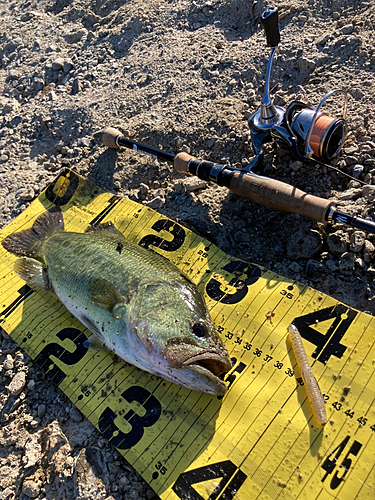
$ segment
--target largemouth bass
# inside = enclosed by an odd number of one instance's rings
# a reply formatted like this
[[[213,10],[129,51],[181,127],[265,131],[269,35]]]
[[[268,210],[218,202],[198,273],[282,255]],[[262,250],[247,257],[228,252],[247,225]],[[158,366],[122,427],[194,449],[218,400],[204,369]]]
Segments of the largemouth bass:
[[[65,232],[62,211],[44,212],[38,217],[31,228],[10,235],[2,241],[3,248],[21,257],[14,263],[14,269],[18,276],[30,284],[55,294],[72,314],[82,322],[94,334],[87,340],[87,346],[96,349],[109,349],[125,361],[176,384],[197,391],[220,395],[226,393],[226,386],[220,377],[231,369],[231,362],[227,352],[214,327],[203,299],[196,286],[187,280],[173,264],[157,254],[130,242],[110,223],[88,228],[85,233]]]

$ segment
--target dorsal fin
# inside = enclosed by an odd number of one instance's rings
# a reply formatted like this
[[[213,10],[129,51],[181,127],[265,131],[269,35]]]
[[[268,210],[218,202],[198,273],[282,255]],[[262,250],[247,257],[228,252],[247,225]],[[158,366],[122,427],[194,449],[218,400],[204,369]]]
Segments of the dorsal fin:
[[[120,232],[112,222],[106,222],[104,223],[99,224],[96,226],[89,226],[85,229],[85,233],[108,233],[115,234],[123,239],[124,239],[124,235]]]
[[[61,209],[57,208],[52,211],[42,213],[35,221],[31,228],[9,235],[2,242],[2,246],[8,251],[17,255],[21,255],[29,257],[38,257],[38,252],[41,245],[49,236],[56,232],[64,231],[64,222]]]

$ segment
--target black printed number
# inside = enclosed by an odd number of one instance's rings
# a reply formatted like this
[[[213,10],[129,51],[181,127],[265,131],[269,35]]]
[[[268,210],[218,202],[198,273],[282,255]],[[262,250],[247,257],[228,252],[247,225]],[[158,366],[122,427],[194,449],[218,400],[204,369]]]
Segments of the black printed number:
[[[221,290],[221,283],[213,277],[206,285],[206,291],[209,297],[216,301],[219,301],[226,304],[235,304],[241,301],[246,295],[248,291],[248,287],[255,283],[261,277],[261,269],[257,266],[253,265],[249,265],[241,261],[232,261],[223,267],[223,270],[239,276],[245,273],[246,277],[244,281],[234,278],[229,282],[229,285],[236,288],[235,293],[226,293]]]
[[[350,439],[350,436],[346,436],[346,437],[331,453],[326,459],[321,466],[326,472],[322,479],[322,482],[334,471],[335,467],[338,467],[331,481],[330,486],[331,489],[335,489],[340,486],[346,475],[352,463],[353,458],[350,458],[350,455],[357,456],[362,446],[362,444],[355,440],[350,447],[349,450],[340,465],[338,464],[338,460],[341,454],[346,447]],[[340,476],[339,472],[343,469],[344,471]]]
[[[173,241],[168,241],[164,239],[157,235],[151,234],[145,236],[139,241],[139,245],[145,248],[147,248],[151,245],[158,247],[163,250],[173,252],[181,247],[185,240],[186,234],[184,229],[173,221],[166,219],[160,219],[153,224],[152,229],[157,232],[165,231],[169,231],[173,237]]]
[[[84,343],[87,339],[85,335],[75,328],[64,328],[55,335],[62,341],[69,338],[75,345],[76,349],[72,353],[61,345],[56,343],[50,343],[45,346],[35,359],[35,363],[42,369],[43,369],[49,378],[53,380],[56,384],[60,384],[65,379],[66,375],[54,362],[51,356],[55,357],[57,359],[62,363],[66,365],[73,365],[80,361],[87,352],[87,348],[84,347]]]
[[[159,470],[162,475],[165,475],[167,471],[166,467],[162,465],[163,464],[159,461],[155,466],[156,469]]]
[[[75,193],[79,184],[79,177],[73,172],[67,169],[61,173],[57,179],[48,186],[45,192],[45,195],[48,201],[49,201],[57,206],[64,206],[71,200]]]
[[[182,473],[178,478],[172,489],[181,500],[206,500],[194,489],[192,485],[206,481],[222,478],[216,487],[214,491],[207,500],[215,500],[220,496],[221,499],[232,500],[236,495],[238,491],[245,481],[248,476],[238,468],[230,460],[221,462],[205,466]]]
[[[137,444],[142,438],[144,434],[144,429],[155,424],[161,415],[161,406],[159,401],[147,390],[140,386],[133,386],[122,392],[122,397],[129,403],[135,401],[141,404],[145,410],[143,417],[131,410],[123,417],[131,426],[131,430],[127,433],[120,431],[115,422],[117,414],[108,407],[102,412],[98,422],[98,426],[104,437],[110,441],[115,447],[122,450],[129,449]]]
[[[225,382],[229,383],[228,386],[228,390],[231,386],[235,381],[237,376],[241,374],[245,369],[248,366],[242,362],[239,362],[237,366],[230,373],[225,380]],[[237,358],[233,357],[231,359],[232,366],[234,366],[237,362]],[[216,396],[219,400],[223,398],[223,396]]]
[[[331,356],[341,358],[346,350],[346,346],[340,343],[341,340],[356,317],[358,313],[341,304],[331,307],[323,309],[295,318],[293,322],[298,329],[302,337],[317,346],[311,356],[324,364],[328,361]],[[315,329],[311,325],[333,319],[333,321],[325,334],[320,333]]]

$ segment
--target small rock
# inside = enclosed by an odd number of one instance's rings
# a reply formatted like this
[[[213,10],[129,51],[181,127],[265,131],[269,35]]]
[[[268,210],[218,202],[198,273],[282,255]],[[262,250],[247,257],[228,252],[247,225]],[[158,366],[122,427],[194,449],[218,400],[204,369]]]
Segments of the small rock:
[[[327,240],[328,247],[330,251],[335,254],[341,254],[347,251],[349,246],[349,237],[347,233],[341,230],[339,230],[334,233],[328,235]]]
[[[315,42],[316,45],[322,45],[322,46],[326,44],[326,43],[329,39],[330,38],[330,34],[326,33],[328,34],[323,35],[323,36],[318,38]]]
[[[149,187],[148,185],[144,183],[140,183],[139,191],[141,195],[146,195],[149,191]]]
[[[24,188],[17,191],[16,196],[20,199],[24,201],[31,201],[35,196],[35,192],[33,188],[31,187],[27,187],[29,188]]]
[[[8,391],[9,391],[11,395],[16,396],[21,393],[25,385],[26,381],[26,376],[25,372],[22,371],[15,374],[8,387]]]
[[[38,405],[37,411],[38,417],[42,418],[46,413],[46,406],[45,404],[42,404]]]
[[[80,41],[84,36],[87,36],[88,32],[88,30],[84,28],[81,29],[73,32],[72,32],[65,34],[64,37],[67,43],[76,43]]]
[[[344,35],[348,35],[352,33],[354,29],[354,28],[353,24],[349,24],[344,26],[341,28],[341,33]]]
[[[183,182],[183,183],[186,188],[188,193],[201,189],[206,188],[207,186],[206,182],[202,180],[197,177],[187,177]]]
[[[90,145],[91,139],[88,137],[81,137],[83,138],[79,138],[77,142],[78,146],[89,147]]]
[[[287,244],[286,251],[289,258],[296,259],[303,258],[308,259],[314,256],[321,248],[322,242],[322,238],[319,232],[315,230],[307,229],[301,229],[292,234]]]
[[[11,355],[9,354],[7,354],[6,358],[3,364],[3,367],[4,371],[8,370],[12,370],[14,366],[14,361]]]
[[[289,266],[289,269],[292,271],[297,273],[302,271],[302,267],[296,262],[292,262]]]
[[[353,144],[353,145],[348,146],[344,148],[344,151],[346,155],[352,155],[357,152],[358,152],[359,149],[358,146],[357,146]]]
[[[7,487],[1,492],[0,493],[0,500],[6,500],[11,497],[14,498],[14,492],[12,488],[11,487]]]
[[[40,423],[40,419],[37,417],[33,419],[30,423],[31,424],[29,424],[32,429],[34,429],[38,427]]]
[[[323,264],[318,262],[311,259],[307,261],[305,269],[305,276],[309,279],[321,279],[326,276],[326,271]]]
[[[334,272],[338,270],[338,266],[336,264],[332,259],[328,259],[325,263],[326,267],[330,270],[328,271]]]
[[[126,494],[128,500],[138,500],[139,498],[139,491],[137,489],[133,488],[129,490],[128,489],[127,496]]]
[[[63,72],[66,73],[70,72],[74,67],[74,63],[69,59],[65,61],[64,60],[63,68]]]
[[[206,147],[210,149],[212,148],[215,143],[215,138],[211,138],[207,140],[206,143]]]
[[[19,351],[15,353],[15,360],[21,362],[23,362],[25,358],[24,357],[24,353],[23,353]]]
[[[358,160],[355,156],[350,155],[346,155],[345,159],[345,163],[348,167],[352,166],[356,164]]]
[[[183,190],[184,184],[182,182],[178,181],[174,183],[172,187],[173,189],[173,191],[178,192]]]
[[[363,258],[366,264],[370,263],[371,260],[374,253],[375,249],[374,245],[369,241],[367,240],[366,239],[364,243],[363,254]]]
[[[28,382],[27,387],[29,390],[33,390],[35,388],[36,384],[34,380],[32,379]]]
[[[360,231],[355,231],[350,237],[350,250],[355,253],[359,253],[362,249],[364,245],[365,241],[365,233]]]
[[[64,59],[60,57],[58,58],[57,58],[53,61],[52,62],[52,69],[55,71],[59,71],[63,69],[64,63]]]
[[[375,186],[373,185],[364,185],[362,189],[362,196],[370,201],[375,201]]]
[[[365,282],[361,279],[358,279],[354,284],[354,288],[353,290],[355,295],[358,296],[364,296],[366,292],[366,286]]]
[[[81,88],[81,86],[80,82],[78,78],[75,78],[72,83],[71,93],[72,95],[76,95],[80,92]]]
[[[303,163],[302,162],[297,160],[298,161],[294,161],[289,164],[290,169],[295,172],[299,170],[303,165]]]
[[[339,268],[341,271],[352,270],[354,269],[355,265],[355,256],[352,252],[346,252],[341,255],[341,256],[339,260]]]
[[[158,196],[159,197],[156,197],[149,202],[148,201],[147,206],[153,209],[159,209],[165,206],[165,200]]]
[[[246,232],[241,231],[237,231],[234,235],[234,239],[236,243],[250,243],[251,241],[251,236]]]
[[[351,188],[339,194],[338,197],[341,200],[350,200],[355,199],[361,196],[362,196],[362,190],[364,189],[356,188]]]
[[[40,484],[39,484],[32,480],[25,480],[23,484],[22,490],[22,494],[23,493],[30,498],[34,499],[35,498],[39,495],[40,491]]]
[[[57,94],[52,89],[48,94],[48,99],[49,101],[53,101],[53,102],[57,100],[58,98]]]
[[[356,266],[361,268],[362,269],[366,269],[367,267],[364,261],[361,257],[356,257],[355,260],[355,264]]]
[[[86,19],[90,24],[94,24],[99,22],[101,18],[93,12],[90,10],[88,10],[86,15]]]
[[[71,419],[75,422],[81,422],[83,418],[82,415],[76,407],[72,407],[70,410],[69,414]]]
[[[356,164],[351,167],[351,175],[356,179],[358,179],[361,174],[363,173],[364,167],[365,166],[358,164]]]
[[[19,106],[18,102],[13,99],[10,101],[5,103],[2,108],[2,115],[5,115],[18,108]]]

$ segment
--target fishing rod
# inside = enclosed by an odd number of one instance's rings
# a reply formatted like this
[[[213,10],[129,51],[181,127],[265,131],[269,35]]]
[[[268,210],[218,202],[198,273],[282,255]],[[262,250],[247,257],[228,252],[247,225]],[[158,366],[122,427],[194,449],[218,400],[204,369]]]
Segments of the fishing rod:
[[[175,156],[125,138],[121,132],[111,126],[102,131],[101,138],[104,145],[111,148],[125,147],[173,165],[177,172],[196,176],[205,181],[210,181],[227,188],[235,194],[248,200],[270,208],[305,216],[319,222],[336,221],[348,224],[371,233],[375,233],[375,222],[347,214],[337,210],[333,201],[311,195],[286,183],[255,174],[251,170],[261,163],[264,157],[263,144],[273,141],[288,149],[301,161],[313,161],[334,169],[330,164],[340,153],[347,135],[347,127],[345,119],[347,106],[347,93],[340,89],[331,90],[322,98],[317,107],[313,109],[300,101],[292,101],[285,110],[273,104],[270,94],[270,81],[273,62],[280,40],[278,8],[267,8],[260,18],[266,37],[267,45],[272,48],[267,67],[263,97],[260,107],[248,120],[251,142],[255,153],[254,157],[246,167],[239,169],[228,166],[200,160],[182,152]],[[344,97],[342,117],[330,116],[320,110],[329,99],[339,94]]]
[[[184,174],[196,176],[205,181],[210,181],[227,188],[233,193],[248,200],[270,208],[301,215],[320,222],[335,221],[342,222],[371,233],[375,233],[375,222],[367,220],[338,211],[334,206],[334,202],[307,193],[284,182],[257,175],[252,172],[195,158],[184,152],[173,155],[125,138],[120,131],[109,126],[101,132],[101,140],[104,145],[110,148],[117,148],[124,147],[172,165],[177,172]]]

